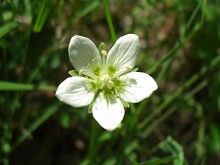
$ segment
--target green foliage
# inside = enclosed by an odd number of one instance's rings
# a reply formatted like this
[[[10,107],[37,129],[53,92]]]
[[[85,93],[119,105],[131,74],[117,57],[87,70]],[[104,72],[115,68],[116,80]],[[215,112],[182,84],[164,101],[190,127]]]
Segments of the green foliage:
[[[159,144],[159,148],[165,152],[169,152],[173,157],[174,158],[173,160],[173,164],[176,165],[182,165],[186,164],[186,163],[184,159],[184,152],[181,145],[176,142],[175,140],[170,137],[167,137],[167,139]]]
[[[39,12],[37,13],[37,17],[35,22],[33,26],[33,31],[36,32],[40,32],[42,29],[44,25],[45,24],[50,11],[50,5],[48,0],[42,0],[40,3]]]
[[[12,22],[8,22],[10,23],[7,23],[1,27],[0,28],[0,38],[7,34],[9,32],[18,25],[16,24],[18,23]]]
[[[215,153],[220,151],[220,127],[218,125],[214,124],[213,123],[210,127],[210,145],[209,145],[211,152]]]
[[[6,165],[11,164],[54,164],[101,164],[108,165],[123,164],[146,165],[172,164],[176,165],[195,164],[214,164],[219,161],[220,147],[220,127],[219,123],[220,107],[220,44],[220,3],[216,0],[209,1],[201,0],[190,1],[172,0],[127,1],[95,0],[66,1],[62,0],[53,1],[45,0],[2,0],[0,4],[0,136],[0,164]],[[54,97],[56,88],[64,79],[70,75],[78,74],[69,62],[67,48],[71,37],[76,34],[86,36],[92,39],[97,46],[103,41],[107,45],[99,49],[108,51],[118,37],[127,33],[136,33],[140,38],[142,48],[138,65],[139,70],[146,72],[156,78],[159,88],[151,97],[137,104],[126,105],[126,114],[120,127],[111,133],[102,129],[87,111],[88,107],[76,109],[61,103]]]

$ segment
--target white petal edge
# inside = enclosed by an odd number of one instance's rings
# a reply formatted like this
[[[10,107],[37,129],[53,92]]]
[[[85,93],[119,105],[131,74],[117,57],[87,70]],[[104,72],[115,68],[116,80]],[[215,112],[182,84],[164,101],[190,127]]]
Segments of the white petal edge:
[[[130,70],[135,66],[140,50],[140,45],[138,36],[134,34],[128,34],[119,38],[113,46],[109,52],[107,56],[107,60],[106,63],[108,66],[115,67],[118,71],[117,70],[117,75],[120,75]]]
[[[126,85],[121,93],[119,93],[119,95],[124,101],[132,103],[136,103],[141,101],[144,99],[149,97],[158,87],[157,83],[155,81],[152,77],[145,73],[139,72],[131,72],[129,73],[124,75],[119,78],[126,84]]]
[[[101,57],[99,51],[94,43],[89,39],[85,37],[76,35],[72,37],[68,47],[68,51],[70,60],[75,69],[81,72],[86,75],[91,76],[93,73],[93,69],[101,64]]]
[[[118,127],[122,120],[123,120],[124,114],[125,113],[124,108],[120,100],[120,99],[117,98],[113,101],[107,101],[103,94],[101,92],[95,101],[93,106],[92,109],[93,116],[98,123],[105,129],[109,131],[111,131]]]
[[[88,90],[88,81],[86,78],[77,76],[76,76],[65,79],[59,86],[56,92],[56,97],[61,101],[65,103],[74,107],[81,107],[89,105],[92,101],[94,99],[95,93]]]

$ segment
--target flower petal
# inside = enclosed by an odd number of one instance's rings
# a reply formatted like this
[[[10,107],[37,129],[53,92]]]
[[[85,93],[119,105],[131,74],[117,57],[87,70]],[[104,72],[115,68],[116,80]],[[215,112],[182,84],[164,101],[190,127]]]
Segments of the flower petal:
[[[101,57],[99,51],[93,42],[89,39],[85,37],[76,35],[72,37],[70,42],[69,45],[68,51],[70,60],[75,69],[83,72],[83,74],[90,76],[93,74],[93,69],[94,69],[101,64]]]
[[[120,77],[120,78],[125,84],[126,85],[124,89],[119,95],[124,101],[128,102],[135,103],[139,102],[148,97],[158,88],[157,84],[152,77],[145,73],[139,72],[131,72],[127,74],[124,74],[126,75]]]
[[[127,35],[120,37],[116,42],[109,52],[107,56],[107,60],[106,62],[108,66],[114,67],[118,70],[116,74],[120,75],[133,68],[134,68],[135,65],[137,60],[140,49],[140,45],[139,40],[137,35],[133,34],[127,34]]]
[[[116,128],[121,122],[124,116],[124,108],[120,100],[117,98],[111,101],[106,99],[102,93],[100,93],[93,105],[92,110],[93,116],[100,125],[105,129],[110,131]]]
[[[95,95],[95,93],[88,90],[88,80],[85,78],[77,76],[72,77],[68,78],[61,83],[58,87],[57,92],[56,90],[56,95],[60,101],[61,101],[74,107],[81,107],[89,105],[92,101]]]

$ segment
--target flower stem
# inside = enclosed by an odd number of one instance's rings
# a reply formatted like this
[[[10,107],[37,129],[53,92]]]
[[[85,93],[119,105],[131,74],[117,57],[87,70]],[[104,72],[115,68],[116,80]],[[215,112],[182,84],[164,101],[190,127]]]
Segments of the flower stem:
[[[93,162],[94,164],[94,156],[96,153],[98,149],[98,136],[97,136],[99,131],[97,125],[96,121],[94,120],[92,120],[91,130],[89,142],[88,150],[86,158],[81,164],[82,165],[87,165],[92,163]]]
[[[103,0],[105,14],[108,25],[108,26],[111,36],[112,41],[115,42],[117,37],[115,31],[113,24],[113,23],[110,12],[109,8],[109,4],[108,0]]]

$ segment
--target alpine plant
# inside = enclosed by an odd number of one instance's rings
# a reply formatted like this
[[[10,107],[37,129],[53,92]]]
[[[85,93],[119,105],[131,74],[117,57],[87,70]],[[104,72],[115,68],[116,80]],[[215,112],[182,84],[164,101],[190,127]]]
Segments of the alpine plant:
[[[113,130],[119,126],[124,116],[125,112],[124,107],[128,107],[129,103],[137,103],[148,97],[158,88],[157,84],[152,77],[145,73],[139,72],[134,68],[139,55],[140,47],[138,36],[134,34],[128,34],[119,38],[108,53],[105,46],[102,42],[98,49],[92,41],[85,37],[76,35],[72,37],[68,47],[69,58],[74,68],[77,69],[69,72],[71,76],[63,81],[58,87],[56,94],[57,98],[61,101],[74,107],[78,107],[89,106],[89,110],[97,122],[106,130]]]

